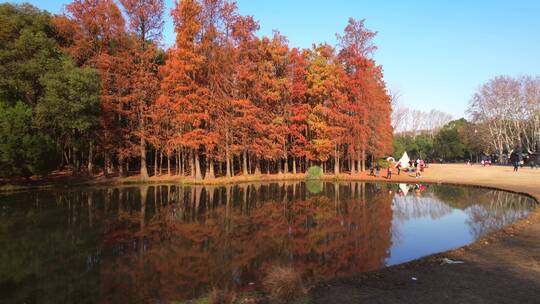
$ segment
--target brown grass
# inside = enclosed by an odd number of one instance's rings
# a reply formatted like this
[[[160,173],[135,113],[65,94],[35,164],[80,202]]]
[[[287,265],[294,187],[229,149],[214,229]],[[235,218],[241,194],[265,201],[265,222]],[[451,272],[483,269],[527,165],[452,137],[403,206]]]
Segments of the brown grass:
[[[269,293],[270,299],[272,302],[281,303],[292,303],[300,299],[307,294],[307,290],[303,285],[301,275],[294,268],[287,266],[277,266],[270,270],[264,281],[264,285]]]
[[[231,304],[235,301],[236,297],[235,293],[227,290],[223,290],[215,288],[209,293],[208,298],[208,303],[211,304]]]

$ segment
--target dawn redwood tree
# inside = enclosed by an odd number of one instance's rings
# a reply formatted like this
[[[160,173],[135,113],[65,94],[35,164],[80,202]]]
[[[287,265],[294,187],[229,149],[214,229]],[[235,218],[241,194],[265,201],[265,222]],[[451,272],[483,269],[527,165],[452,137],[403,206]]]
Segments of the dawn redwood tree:
[[[202,26],[201,21],[201,6],[196,0],[185,0],[178,3],[177,7],[171,12],[175,23],[176,41],[174,46],[169,50],[166,63],[162,69],[163,79],[161,83],[161,98],[160,104],[167,105],[174,111],[173,125],[175,129],[175,134],[171,139],[174,144],[188,149],[192,160],[191,171],[192,176],[197,179],[202,179],[200,160],[200,150],[204,146],[207,132],[206,128],[210,116],[206,110],[208,103],[208,90],[200,82],[201,71],[204,58],[201,54],[198,43]]]
[[[364,171],[365,166],[366,150],[374,156],[381,156],[391,153],[392,131],[390,124],[391,106],[391,99],[382,80],[382,68],[376,65],[374,61],[370,56],[376,49],[372,39],[378,34],[365,28],[365,20],[357,20],[350,18],[343,35],[338,35],[341,49],[339,58],[345,70],[343,77],[347,97],[347,101],[344,105],[349,117],[346,140],[351,160],[350,165],[352,173],[354,169],[354,158],[358,161],[358,171]]]
[[[117,48],[121,45],[120,37],[125,36],[125,21],[119,8],[113,0],[76,0],[66,5],[66,14],[57,16],[55,20],[56,25],[61,41],[63,41],[67,51],[74,59],[78,65],[90,65],[95,66],[99,65],[99,56],[104,53],[113,54]]]
[[[162,33],[163,21],[164,4],[163,0],[119,0],[124,8],[129,21],[129,29],[135,40],[131,56],[132,60],[131,87],[129,92],[124,100],[126,102],[123,109],[129,120],[128,124],[132,125],[129,129],[130,132],[129,137],[137,137],[139,141],[140,174],[143,179],[148,177],[146,158],[146,144],[148,119],[151,106],[159,96],[159,83],[156,58],[158,54],[157,45],[161,38]],[[119,165],[123,168],[123,163]]]
[[[310,159],[322,162],[327,162],[333,155],[335,163],[334,166],[335,174],[339,173],[340,146],[344,135],[342,105],[344,98],[342,92],[342,85],[340,79],[341,68],[336,58],[333,48],[326,44],[322,44],[313,48],[310,52],[310,62],[308,66],[307,77],[308,88],[307,93],[308,103],[312,106],[308,121],[310,136]]]
[[[253,151],[260,153],[257,149],[262,147],[258,145],[256,140],[261,138],[264,131],[264,126],[260,118],[265,114],[256,102],[258,90],[257,85],[259,53],[258,49],[259,39],[255,36],[255,32],[259,27],[257,23],[253,18],[239,16],[233,25],[232,35],[235,45],[235,60],[236,68],[233,77],[234,86],[232,100],[234,107],[234,117],[232,123],[232,151],[242,159],[242,173],[245,175],[249,174],[248,163],[249,152]]]
[[[261,87],[261,100],[263,109],[271,115],[267,123],[269,134],[265,137],[269,141],[267,148],[266,157],[276,161],[278,175],[283,172],[288,173],[288,159],[287,142],[289,131],[289,124],[288,105],[291,101],[290,92],[290,84],[288,72],[289,49],[287,39],[278,32],[276,30],[272,39],[263,39],[261,45],[262,56],[263,58],[261,66],[262,67],[258,82]]]
[[[96,68],[99,72],[101,80],[101,108],[100,122],[101,134],[98,147],[105,160],[105,175],[111,172],[113,154],[116,154],[124,149],[126,145],[124,138],[126,137],[120,123],[118,111],[123,92],[129,81],[123,69],[127,66],[125,54],[122,49],[126,44],[125,22],[119,7],[111,0],[75,0],[66,6],[66,14],[57,17],[55,21],[59,36],[59,40],[63,42],[63,46],[79,66]],[[92,147],[89,149],[89,156],[93,155]]]
[[[206,171],[205,178],[215,178],[215,160],[224,160],[228,163],[226,173],[229,177],[231,173],[230,163],[231,131],[230,124],[233,114],[232,98],[233,76],[235,67],[234,56],[234,43],[232,37],[232,29],[237,17],[236,4],[225,0],[206,0],[200,1],[201,7],[201,31],[199,49],[203,59],[199,81],[208,91],[208,99],[207,110],[209,118],[205,126],[206,131],[204,149],[205,163]]]
[[[309,155],[308,146],[308,126],[307,122],[310,111],[310,105],[306,102],[307,82],[307,76],[308,52],[294,48],[290,51],[289,58],[288,77],[290,93],[290,101],[286,104],[289,124],[288,126],[289,138],[288,154],[290,154],[292,159],[292,172],[296,175],[297,169],[297,159],[301,159],[305,160]]]

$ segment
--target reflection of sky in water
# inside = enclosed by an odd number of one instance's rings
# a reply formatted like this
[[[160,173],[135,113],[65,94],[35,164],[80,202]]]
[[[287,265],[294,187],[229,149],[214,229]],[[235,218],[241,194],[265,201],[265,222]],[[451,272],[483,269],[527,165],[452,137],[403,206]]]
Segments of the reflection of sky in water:
[[[429,193],[421,196],[410,195],[404,196],[394,196],[392,204],[392,245],[390,249],[390,256],[385,260],[385,265],[393,265],[403,263],[424,256],[464,246],[473,242],[481,236],[501,228],[527,215],[528,210],[510,210],[506,208],[496,208],[499,206],[489,206],[473,204],[463,210],[449,206]]]
[[[421,256],[425,256],[434,253],[444,251],[470,243],[474,240],[472,235],[466,222],[468,217],[462,210],[454,210],[438,219],[434,219],[428,216],[412,218],[400,223],[395,217],[392,222],[393,237],[390,252],[390,256],[386,261],[386,265],[393,265],[412,260]]]

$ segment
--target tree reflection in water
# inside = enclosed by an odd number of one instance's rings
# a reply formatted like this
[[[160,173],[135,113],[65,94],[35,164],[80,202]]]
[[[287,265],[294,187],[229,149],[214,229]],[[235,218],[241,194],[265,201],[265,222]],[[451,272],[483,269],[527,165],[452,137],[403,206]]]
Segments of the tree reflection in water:
[[[47,303],[70,302],[137,302],[181,300],[197,297],[214,287],[248,290],[261,288],[261,279],[267,269],[279,264],[291,265],[300,271],[308,283],[357,273],[383,267],[392,246],[394,225],[419,217],[441,218],[454,209],[464,210],[469,216],[467,224],[475,238],[524,217],[534,204],[530,198],[500,191],[444,186],[429,186],[420,193],[411,190],[408,196],[395,196],[397,185],[387,184],[304,182],[282,183],[195,187],[165,185],[19,193],[0,197],[0,256],[5,263],[0,267],[0,292],[15,302],[36,301]]]
[[[276,183],[271,184],[249,184],[219,188],[192,187],[187,189],[172,187],[168,189],[150,187],[150,192],[166,193],[163,200],[151,203],[155,208],[150,211],[138,210],[121,210],[118,217],[107,219],[108,228],[103,239],[105,246],[120,254],[113,254],[101,264],[102,286],[111,302],[147,299],[185,299],[195,297],[208,290],[210,286],[245,289],[251,286],[259,287],[265,269],[278,264],[289,264],[300,270],[309,282],[351,274],[382,267],[390,245],[391,211],[390,206],[391,194],[359,193],[364,189],[357,184],[324,184],[320,195],[306,194],[305,183]],[[139,224],[143,217],[145,224]]]

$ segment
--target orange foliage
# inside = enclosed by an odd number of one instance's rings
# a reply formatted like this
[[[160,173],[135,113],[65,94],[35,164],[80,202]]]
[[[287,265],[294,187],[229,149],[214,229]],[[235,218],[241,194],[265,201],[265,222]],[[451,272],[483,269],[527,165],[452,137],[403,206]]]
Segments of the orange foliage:
[[[368,158],[381,157],[392,152],[391,106],[380,66],[370,57],[376,49],[372,38],[377,34],[366,29],[363,20],[350,19],[343,35],[338,37],[339,47],[322,44],[307,50],[291,49],[286,38],[276,31],[272,38],[256,36],[259,25],[252,17],[239,15],[235,3],[224,0],[179,0],[172,12],[176,35],[175,44],[160,55],[159,44],[163,23],[164,0],[120,0],[127,22],[113,0],[76,0],[66,6],[67,14],[55,18],[60,42],[79,65],[96,67],[102,74],[102,135],[96,143],[108,169],[115,164],[123,173],[124,163],[136,162],[143,177],[147,176],[147,147],[152,147],[156,175],[160,171],[163,154],[168,159],[169,173],[184,174],[188,172],[195,178],[214,177],[216,168],[220,175],[231,176],[239,171],[246,174],[266,172],[275,173],[305,171],[310,164],[316,163],[334,172],[363,170]],[[176,172],[170,172],[171,160],[176,164]]]

